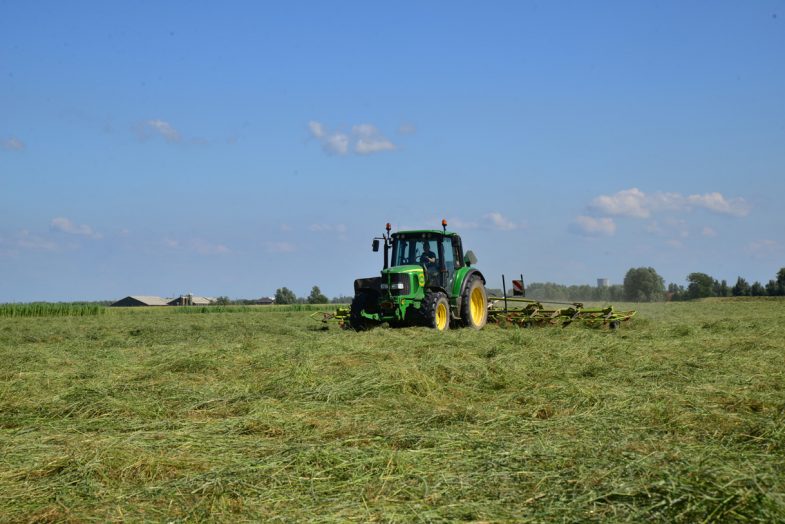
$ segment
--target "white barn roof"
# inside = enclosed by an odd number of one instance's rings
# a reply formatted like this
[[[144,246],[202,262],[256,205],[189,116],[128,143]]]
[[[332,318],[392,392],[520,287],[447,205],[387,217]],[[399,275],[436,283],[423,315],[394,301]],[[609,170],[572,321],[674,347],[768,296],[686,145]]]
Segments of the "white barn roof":
[[[129,297],[150,306],[164,306],[168,305],[168,301],[166,299],[156,296],[135,295]]]

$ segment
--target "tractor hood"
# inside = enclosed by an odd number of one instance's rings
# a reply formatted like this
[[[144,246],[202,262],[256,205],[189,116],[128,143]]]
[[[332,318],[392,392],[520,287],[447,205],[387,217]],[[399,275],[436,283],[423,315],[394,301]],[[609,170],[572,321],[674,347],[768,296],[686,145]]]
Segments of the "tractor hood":
[[[380,290],[397,296],[405,295],[409,296],[418,289],[423,287],[425,283],[425,275],[422,266],[418,265],[399,265],[381,271],[381,275]]]
[[[412,265],[404,265],[392,267],[381,271],[382,276],[389,274],[414,273],[423,273],[423,266],[414,264]]]

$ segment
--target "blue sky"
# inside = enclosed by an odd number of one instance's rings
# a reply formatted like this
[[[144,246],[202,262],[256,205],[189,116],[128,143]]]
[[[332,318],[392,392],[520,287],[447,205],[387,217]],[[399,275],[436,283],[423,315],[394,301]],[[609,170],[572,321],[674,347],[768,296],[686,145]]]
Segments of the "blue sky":
[[[600,276],[619,284],[629,267],[652,266],[669,282],[684,283],[687,273],[701,270],[721,279],[769,280],[785,262],[785,2],[289,2],[278,5],[256,2],[0,2],[0,301],[115,299],[132,294],[262,297],[285,285],[303,296],[316,284],[328,295],[351,294],[353,278],[376,274],[382,263],[369,244],[389,220],[396,228],[435,228],[444,216],[476,254],[491,286],[500,286],[501,273],[569,284],[592,283]]]

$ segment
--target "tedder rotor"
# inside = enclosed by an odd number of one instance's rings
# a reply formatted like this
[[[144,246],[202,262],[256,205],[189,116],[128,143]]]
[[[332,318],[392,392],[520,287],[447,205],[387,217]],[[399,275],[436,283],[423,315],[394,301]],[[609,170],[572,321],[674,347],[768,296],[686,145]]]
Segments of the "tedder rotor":
[[[489,300],[485,286],[486,279],[476,266],[477,259],[471,250],[464,253],[461,238],[457,233],[447,231],[447,221],[442,219],[442,230],[415,230],[390,233],[391,225],[386,223],[386,232],[381,236],[373,239],[372,248],[375,253],[383,246],[383,267],[380,276],[356,279],[354,283],[354,296],[350,308],[340,307],[333,313],[322,313],[324,321],[336,320],[343,326],[362,331],[387,322],[392,327],[423,325],[441,331],[460,326],[482,329],[488,321],[525,327],[536,325],[560,325],[564,327],[577,321],[596,326],[606,325],[614,329],[634,315],[635,311],[616,312],[612,306],[600,308],[586,308],[580,303],[571,303],[562,308],[545,307],[542,302],[520,297],[508,297],[504,288],[504,297],[493,297]]]

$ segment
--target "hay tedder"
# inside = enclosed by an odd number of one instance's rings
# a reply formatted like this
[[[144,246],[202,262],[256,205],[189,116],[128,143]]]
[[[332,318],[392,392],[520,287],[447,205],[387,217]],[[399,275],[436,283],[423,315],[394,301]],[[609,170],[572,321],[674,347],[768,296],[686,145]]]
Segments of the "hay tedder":
[[[616,311],[612,306],[588,308],[581,303],[542,302],[519,296],[508,297],[503,283],[503,297],[488,297],[483,274],[476,268],[477,258],[470,250],[464,253],[460,235],[447,231],[447,222],[442,220],[442,230],[421,230],[390,233],[391,227],[388,222],[385,235],[373,239],[372,248],[376,253],[383,244],[384,264],[380,276],[356,279],[354,283],[354,297],[350,307],[339,307],[333,312],[314,313],[325,322],[336,321],[342,326],[362,331],[387,322],[392,327],[423,325],[442,331],[454,327],[465,326],[480,330],[488,322],[525,327],[540,325],[557,325],[565,327],[576,321],[596,327],[607,326],[613,330],[634,316],[635,311]],[[547,307],[543,304],[565,306],[561,307]]]

